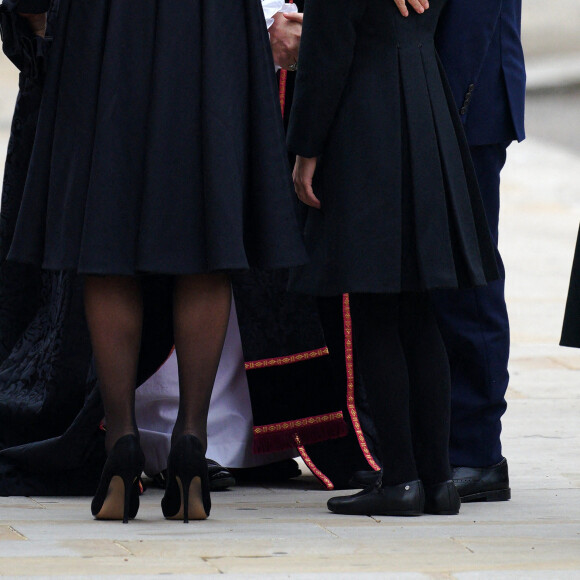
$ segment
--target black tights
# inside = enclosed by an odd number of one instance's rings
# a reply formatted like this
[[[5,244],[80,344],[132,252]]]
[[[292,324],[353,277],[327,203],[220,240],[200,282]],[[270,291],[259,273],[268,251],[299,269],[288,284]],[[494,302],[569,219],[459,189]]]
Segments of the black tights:
[[[85,282],[85,307],[105,414],[107,430],[106,441],[108,451],[122,435],[136,432],[135,411],[135,394],[143,318],[142,288],[139,278],[126,276],[87,276]],[[175,277],[173,317],[180,390],[180,400],[177,420],[172,437],[187,433],[194,434],[207,446],[207,417],[210,399],[223,346],[229,318],[231,294],[229,279],[226,274],[202,274]]]
[[[427,485],[451,479],[448,450],[450,411],[450,376],[447,355],[427,292],[397,294],[351,294],[350,301],[353,332],[354,362],[357,372],[363,376],[369,405],[379,440],[384,485],[394,485],[420,478]]]

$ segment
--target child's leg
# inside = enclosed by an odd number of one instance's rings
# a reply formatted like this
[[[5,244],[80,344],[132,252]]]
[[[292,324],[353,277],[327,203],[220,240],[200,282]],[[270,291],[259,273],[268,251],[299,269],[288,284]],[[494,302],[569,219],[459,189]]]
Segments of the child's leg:
[[[354,362],[358,373],[363,377],[369,405],[380,441],[380,456],[383,468],[383,485],[394,485],[418,479],[418,474],[415,464],[411,432],[409,401],[409,375],[404,353],[399,334],[400,316],[399,295],[352,294],[350,299],[353,330]]]
[[[425,293],[410,293],[401,295],[400,310],[400,332],[409,369],[413,439],[416,461],[420,479],[427,485],[444,482],[451,479],[449,460],[450,398],[451,387],[449,365],[446,350],[434,314],[429,295]]]

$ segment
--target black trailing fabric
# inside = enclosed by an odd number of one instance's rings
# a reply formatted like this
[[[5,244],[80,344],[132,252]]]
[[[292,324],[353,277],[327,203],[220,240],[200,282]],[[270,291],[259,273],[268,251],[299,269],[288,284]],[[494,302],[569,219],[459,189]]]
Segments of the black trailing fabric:
[[[85,322],[82,300],[82,286],[78,277],[66,272],[44,272],[42,276],[41,303],[20,338],[2,362],[0,371],[0,495],[94,495],[105,459],[104,434],[99,428],[103,412],[95,374],[92,368],[90,342]],[[170,353],[173,342],[171,310],[172,288],[166,279],[150,277],[144,281],[144,296],[145,319],[137,384],[142,383],[158,369]],[[0,319],[0,333],[5,330],[5,321]]]
[[[49,41],[31,35],[24,20],[7,10],[4,3],[0,13],[4,51],[21,70],[20,88],[12,124],[4,175],[0,221],[0,432],[0,495],[92,493],[104,456],[98,425],[102,415],[94,377],[90,373],[90,350],[88,336],[84,323],[80,284],[74,275],[62,272],[43,273],[38,267],[5,262],[13,236],[28,170],[36,129]],[[58,437],[70,427],[69,436]],[[87,412],[94,415],[91,421],[86,421]],[[55,2],[52,17],[57,7]]]

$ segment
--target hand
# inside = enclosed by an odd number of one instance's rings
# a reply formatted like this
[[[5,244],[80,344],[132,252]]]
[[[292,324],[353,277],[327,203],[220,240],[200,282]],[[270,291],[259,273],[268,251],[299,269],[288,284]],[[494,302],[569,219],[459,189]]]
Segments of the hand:
[[[19,15],[28,21],[30,27],[33,33],[43,38],[44,38],[46,30],[47,21],[47,17],[46,13],[42,14],[32,14],[20,13]]]
[[[313,179],[317,164],[317,158],[308,158],[297,156],[293,174],[293,179],[296,193],[299,199],[307,205],[317,209],[321,209],[321,203],[315,195],[312,186]]]
[[[302,14],[285,14],[279,13],[274,16],[274,24],[269,28],[271,45],[275,64],[285,69],[295,65],[298,59],[302,29]]]
[[[406,5],[408,3],[416,12],[420,14],[429,8],[429,4],[428,0],[394,0],[399,10],[404,17],[408,17],[409,13],[408,9]]]

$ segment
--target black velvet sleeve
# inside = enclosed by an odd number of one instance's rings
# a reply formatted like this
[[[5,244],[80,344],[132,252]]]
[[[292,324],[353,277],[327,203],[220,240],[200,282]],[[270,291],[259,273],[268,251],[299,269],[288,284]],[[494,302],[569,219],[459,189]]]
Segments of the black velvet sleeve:
[[[289,125],[288,144],[290,151],[305,157],[316,157],[321,154],[347,81],[353,57],[356,40],[357,23],[365,12],[366,0],[307,0],[305,8],[303,32],[292,112]]]
[[[48,11],[50,6],[51,0],[4,0],[3,6],[10,11],[14,11],[27,14],[40,14]]]

